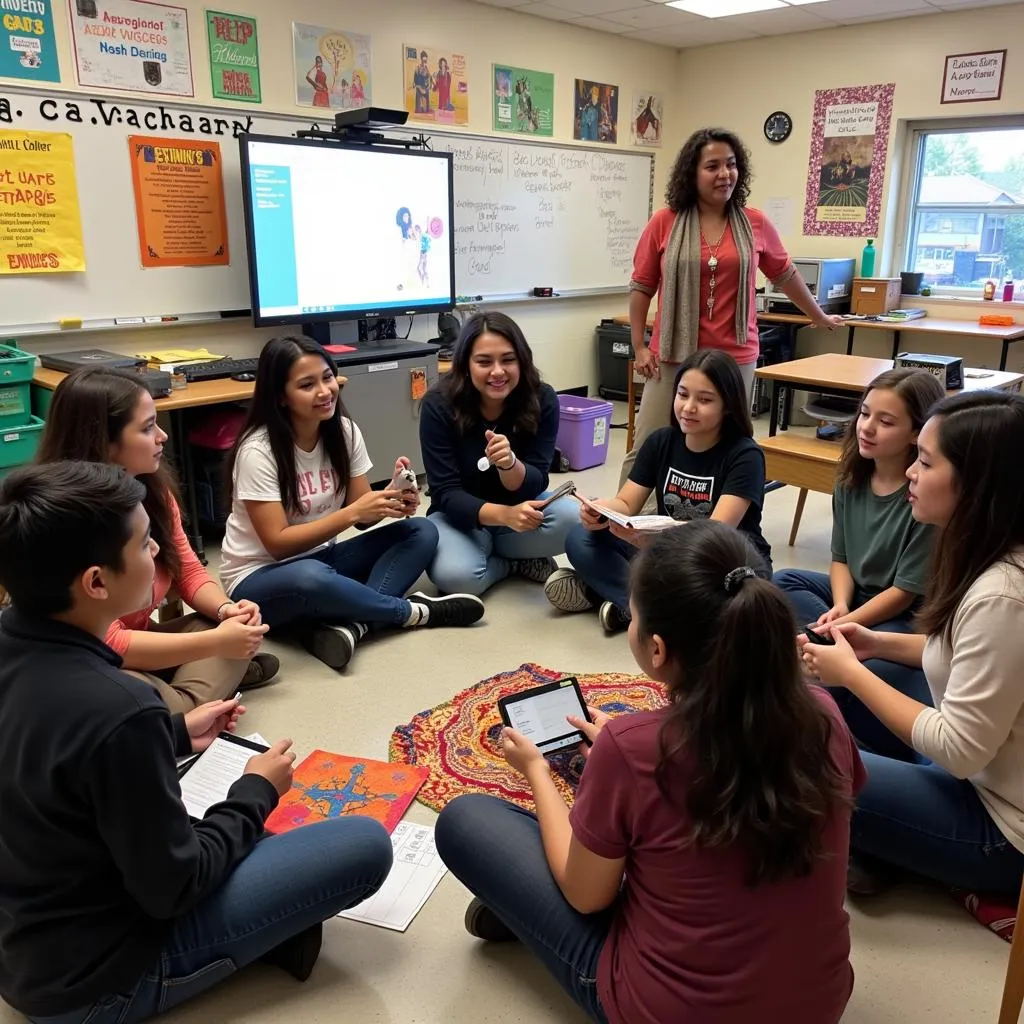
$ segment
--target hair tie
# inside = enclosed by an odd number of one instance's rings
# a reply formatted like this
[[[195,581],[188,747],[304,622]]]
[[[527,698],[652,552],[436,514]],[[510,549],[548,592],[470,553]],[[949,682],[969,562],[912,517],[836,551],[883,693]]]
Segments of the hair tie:
[[[724,588],[727,594],[733,595],[742,585],[745,579],[757,577],[754,569],[748,566],[741,566],[727,573],[724,580]]]

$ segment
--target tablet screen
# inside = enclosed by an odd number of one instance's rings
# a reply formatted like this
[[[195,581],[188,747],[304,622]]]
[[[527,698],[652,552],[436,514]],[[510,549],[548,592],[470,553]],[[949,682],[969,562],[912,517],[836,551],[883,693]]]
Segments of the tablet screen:
[[[571,715],[587,719],[588,716],[575,680],[569,680],[565,684],[555,683],[505,698],[500,702],[503,715],[508,724],[536,744],[542,753],[547,754],[578,745],[583,738],[580,732],[569,725],[566,716]]]

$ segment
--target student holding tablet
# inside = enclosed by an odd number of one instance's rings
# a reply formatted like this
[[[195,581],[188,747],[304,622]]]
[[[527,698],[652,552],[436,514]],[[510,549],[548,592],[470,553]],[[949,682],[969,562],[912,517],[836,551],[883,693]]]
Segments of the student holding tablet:
[[[489,312],[468,318],[453,349],[452,369],[425,397],[421,411],[420,438],[432,505],[427,513],[439,532],[439,546],[428,574],[440,591],[481,594],[508,575],[543,583],[555,569],[554,556],[565,551],[565,537],[577,520],[576,502],[567,497],[544,504],[559,424],[559,404],[553,388],[541,382],[530,348],[519,326],[503,313]]]
[[[848,719],[865,752],[868,782],[858,797],[852,830],[851,890],[865,894],[879,890],[898,868],[925,875],[940,883],[1016,901],[1024,872],[1024,617],[1024,479],[1015,467],[1024,448],[1024,397],[1002,391],[981,391],[948,397],[934,407],[919,436],[917,458],[907,472],[913,518],[936,529],[937,538],[924,602],[913,634],[879,632],[852,621],[829,627],[835,646],[806,645],[805,663],[826,685],[846,688],[863,712]],[[899,665],[883,679],[873,671],[871,658]]]
[[[630,648],[642,672],[666,685],[671,703],[662,710],[610,717],[593,709],[593,722],[570,721],[593,741],[572,810],[566,808],[538,747],[514,729],[504,728],[501,741],[506,760],[526,777],[535,799],[537,816],[489,795],[458,796],[441,811],[435,834],[439,854],[475,897],[465,919],[470,934],[487,940],[522,940],[594,1022],[672,1024],[687,1020],[739,1024],[759,1019],[799,1024],[834,1024],[840,1020],[853,986],[848,918],[844,905],[851,802],[864,777],[857,749],[835,705],[824,691],[805,685],[793,636],[793,616],[782,594],[752,568],[760,558],[743,534],[721,523],[702,521],[656,535],[632,565]]]
[[[259,959],[306,980],[319,954],[322,922],[370,897],[384,883],[393,860],[389,836],[377,821],[353,816],[312,824],[279,836],[264,836],[264,822],[291,785],[294,754],[287,739],[250,758],[225,798],[192,822],[181,801],[175,758],[206,749],[222,730],[232,730],[241,711],[236,699],[205,704],[184,715],[172,715],[153,690],[120,668],[121,658],[102,640],[114,620],[145,604],[155,582],[156,545],[144,504],[147,491],[141,482],[110,464],[59,462],[17,470],[0,484],[0,581],[14,602],[0,617],[0,744],[4,752],[0,800],[0,996],[35,1024],[135,1024],[190,999]]]
[[[141,607],[113,621],[105,641],[121,657],[123,666],[148,681],[160,694],[172,712],[186,712],[207,701],[230,698],[237,690],[261,686],[274,679],[279,666],[277,657],[259,651],[266,628],[256,602],[231,599],[202,566],[185,537],[176,487],[163,455],[167,436],[158,425],[154,399],[138,378],[130,373],[100,367],[78,370],[66,377],[55,389],[37,459],[41,464],[70,459],[115,463],[140,480],[146,491],[145,506],[158,547],[155,588]],[[172,588],[196,612],[155,625],[151,616]]]
[[[715,349],[702,349],[685,359],[676,376],[670,424],[654,432],[643,445],[628,477],[616,496],[599,503],[627,516],[638,516],[652,492],[656,494],[658,513],[684,523],[709,518],[737,527],[748,536],[758,552],[758,573],[770,574],[771,550],[760,529],[765,480],[765,458],[754,438],[741,372],[732,357]],[[628,627],[629,611],[627,588],[630,561],[650,536],[612,523],[584,505],[580,511],[580,522],[569,534],[565,549],[573,568],[554,571],[544,588],[551,605],[563,612],[581,612],[598,605],[600,625],[610,634]]]
[[[271,628],[298,622],[302,639],[312,654],[332,668],[341,669],[350,661],[357,642],[370,628],[465,626],[480,620],[485,609],[478,597],[460,593],[436,599],[419,593],[404,597],[432,560],[437,546],[437,529],[427,518],[411,517],[419,502],[418,491],[371,488],[367,473],[372,468],[359,427],[346,415],[340,396],[336,368],[329,354],[311,338],[285,336],[270,340],[261,351],[249,414],[230,455],[231,509],[222,546],[221,577],[231,598],[259,603]],[[340,542],[337,535],[354,526],[374,525],[387,520],[389,525]],[[411,466],[404,456],[396,461],[396,473]]]

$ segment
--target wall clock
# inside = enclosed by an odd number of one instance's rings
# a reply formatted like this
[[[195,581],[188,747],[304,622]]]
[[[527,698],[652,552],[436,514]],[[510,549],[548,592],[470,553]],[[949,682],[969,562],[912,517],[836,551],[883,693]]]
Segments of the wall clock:
[[[775,111],[766,118],[763,128],[765,138],[772,143],[782,143],[790,136],[793,126],[791,115],[782,111]]]

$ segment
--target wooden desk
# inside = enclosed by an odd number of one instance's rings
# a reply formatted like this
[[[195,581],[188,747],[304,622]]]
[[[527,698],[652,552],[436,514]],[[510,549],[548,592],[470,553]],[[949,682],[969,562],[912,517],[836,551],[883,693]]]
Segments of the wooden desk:
[[[901,323],[855,320],[848,321],[847,354],[852,354],[855,330],[859,328],[893,332],[892,358],[895,359],[901,350],[901,339],[903,334],[920,335],[949,335],[976,340],[998,341],[1002,343],[999,370],[1005,370],[1010,345],[1024,338],[1024,325],[1018,324],[1008,327],[983,326],[974,321],[943,319],[928,317]],[[928,344],[915,338],[913,345]]]
[[[787,429],[793,390],[810,390],[824,394],[844,396],[860,393],[880,373],[893,368],[893,360],[829,353],[757,368],[755,375],[770,382],[772,387],[769,436],[774,436],[779,428],[779,391],[783,391],[784,411],[782,429]],[[963,391],[1002,389],[1020,392],[1024,374],[1006,371],[979,370],[966,368]],[[986,376],[970,376],[973,374],[986,374]]]
[[[787,429],[793,390],[806,389],[825,394],[845,396],[858,395],[879,374],[893,368],[893,361],[830,353],[758,368],[756,372],[759,377],[770,381],[772,386],[769,436],[759,441],[765,456],[767,491],[787,484],[800,488],[789,540],[790,547],[794,544],[804,508],[808,490],[831,494],[842,444],[800,434],[779,434],[779,390],[783,392],[782,430]],[[984,390],[996,388],[1020,392],[1024,375],[1003,371],[965,370],[964,391]],[[986,373],[984,377],[965,376],[971,373]]]
[[[179,461],[179,473],[186,505],[186,533],[199,558],[205,564],[206,558],[199,526],[195,481],[185,416],[180,414],[189,409],[250,400],[253,394],[255,383],[237,381],[227,378],[217,380],[194,382],[181,389],[173,390],[169,396],[155,399],[157,414],[167,413],[173,449]],[[49,390],[54,390],[66,376],[64,372],[41,368],[36,368],[32,382]],[[338,376],[338,382],[343,387],[347,382],[347,377]]]

